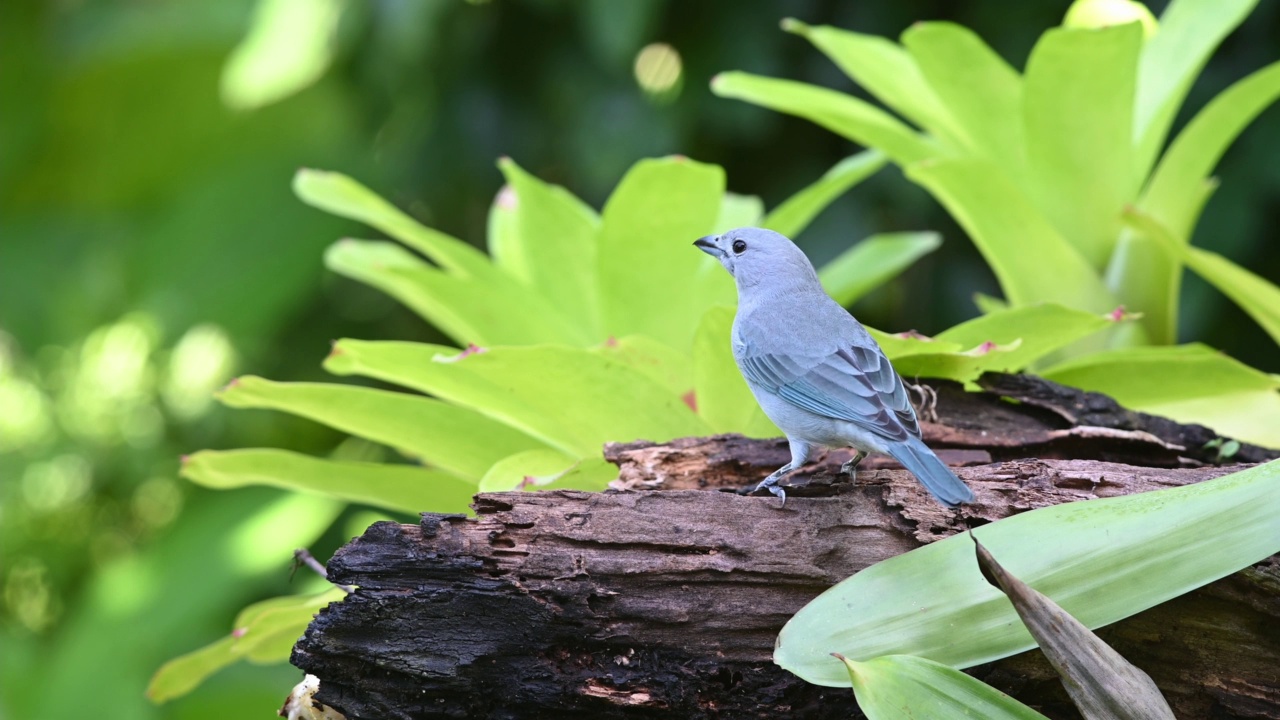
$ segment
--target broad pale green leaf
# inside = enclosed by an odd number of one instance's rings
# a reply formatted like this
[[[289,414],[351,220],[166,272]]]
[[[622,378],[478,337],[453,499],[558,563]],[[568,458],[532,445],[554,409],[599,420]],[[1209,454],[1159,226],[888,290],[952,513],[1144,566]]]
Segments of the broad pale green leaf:
[[[885,353],[890,360],[896,363],[897,359],[914,355],[956,353],[966,350],[960,344],[940,341],[935,338],[926,337],[912,331],[904,333],[891,334],[869,327],[865,328]]]
[[[718,167],[681,158],[643,159],[630,169],[605,205],[599,249],[599,274],[605,331],[612,336],[643,334],[681,350],[688,348],[702,310],[698,287],[702,278],[725,280],[708,275],[716,261],[691,246],[694,240],[711,232],[718,216],[724,192],[724,172]],[[725,291],[731,291],[731,284],[721,283]]]
[[[985,578],[1007,596],[1047,660],[1059,675],[1068,694],[1087,720],[1175,720],[1170,708],[1150,676],[1133,665],[1050,599],[1005,570],[975,537],[976,560]]]
[[[1235,83],[1216,97],[1192,119],[1173,142],[1154,172],[1139,204],[1142,209],[1150,213],[1169,229],[1174,238],[1184,243],[1189,241],[1205,197],[1204,183],[1221,157],[1250,122],[1280,97],[1280,62],[1275,62]]]
[[[1110,256],[1121,228],[1120,212],[1137,194],[1137,178],[1134,168],[1132,130],[1138,57],[1142,44],[1142,26],[1136,22],[1096,30],[1056,28],[1043,34],[1028,59],[1023,94],[1023,111],[1032,200],[1067,241],[1073,244],[1093,268],[1102,269]]]
[[[564,473],[576,463],[576,459],[559,451],[550,449],[541,449],[521,452],[502,459],[495,463],[479,482],[479,492],[491,492],[516,490],[540,481],[548,482]]]
[[[800,82],[766,77],[740,72],[726,72],[713,78],[711,87],[714,93],[722,97],[737,99],[810,120],[861,145],[879,150],[900,164],[915,162],[937,155],[939,151],[933,143],[883,110],[850,95]]]
[[[156,703],[163,703],[188,693],[217,671],[242,659],[258,663],[283,662],[288,660],[289,650],[318,610],[346,594],[340,589],[334,588],[319,595],[278,597],[256,603],[243,610],[237,618],[234,632],[202,648],[167,662],[153,676],[146,692],[148,698]],[[279,640],[283,637],[291,638],[285,646]],[[270,655],[264,652],[268,648],[273,651]]]
[[[921,257],[937,249],[941,244],[941,236],[934,232],[903,232],[874,235],[853,246],[819,269],[819,278],[829,295],[842,305],[849,306],[868,293],[899,274]]]
[[[1017,339],[1005,345],[986,343],[960,351],[940,353],[913,353],[891,361],[901,377],[911,380],[922,378],[948,379],[968,383],[988,371],[1001,371],[1016,363],[1005,358],[1013,355],[1021,346],[1021,340]]]
[[[409,387],[477,411],[520,430],[573,457],[596,457],[605,442],[643,439],[659,442],[678,437],[707,434],[710,429],[672,392],[661,383],[609,356],[606,350],[550,346],[476,348],[463,352],[448,347],[416,343],[340,340],[324,365],[331,372],[341,375],[358,374]]]
[[[1145,177],[1163,146],[1170,127],[1191,85],[1221,41],[1243,22],[1257,4],[1257,0],[1172,0],[1161,16],[1158,32],[1145,43],[1140,61],[1134,121],[1134,135],[1138,152],[1136,169],[1138,177]]]
[[[1096,271],[1078,250],[1061,236],[1010,179],[989,162],[977,159],[934,161],[912,165],[905,170],[909,178],[925,187],[940,201],[965,229],[995,274],[1009,303],[1015,307],[1042,302],[1051,302],[1101,313],[1115,308],[1117,303]]]
[[[446,271],[489,280],[506,275],[497,271],[483,252],[464,242],[422,225],[352,178],[339,173],[302,168],[295,176],[293,187],[296,195],[309,205],[339,216],[363,222],[393,237],[422,254]]]
[[[239,449],[222,451],[201,451],[186,457],[181,470],[182,476],[198,484],[217,489],[225,489],[254,485],[263,485],[313,493],[402,512],[468,512],[472,496],[476,491],[476,483],[458,478],[442,471],[412,466],[377,463],[331,461],[277,449]]]
[[[754,227],[760,225],[761,219],[764,215],[763,201],[757,196],[743,195],[726,192],[721,202],[720,211],[714,224],[711,234],[721,234],[729,230],[744,227]]]
[[[946,22],[922,22],[913,25],[902,34],[902,41],[930,86],[968,141],[973,151],[997,164],[1006,175],[1018,181],[1025,177],[1027,164],[1022,123],[1022,79],[1014,69],[972,31],[959,25]]]
[[[477,481],[498,460],[518,452],[545,448],[544,444],[510,427],[472,410],[418,395],[346,385],[315,383],[280,383],[253,376],[245,376],[232,381],[217,397],[230,407],[275,409],[308,418],[345,432],[393,447],[406,455],[463,478]]]
[[[600,229],[600,218],[592,209],[564,188],[547,184],[523,170],[512,159],[504,158],[498,162],[511,191],[511,195],[500,195],[494,213],[511,213],[515,232],[506,234],[507,241],[491,249],[498,264],[547,299],[564,316],[583,328],[593,340],[601,340],[597,272],[597,240]]]
[[[1280,287],[1236,264],[1221,255],[1195,247],[1188,247],[1184,256],[1189,267],[1230,298],[1250,315],[1270,336],[1274,342],[1280,344]]]
[[[539,294],[508,277],[493,281],[446,273],[430,265],[394,243],[345,239],[332,245],[325,254],[326,265],[334,271],[373,286],[391,295],[461,344],[471,343],[484,344],[496,343],[521,344],[556,341],[574,344],[588,344],[591,337],[590,328],[575,324],[556,310]]]
[[[1142,313],[1139,323],[1114,336],[1112,340],[1122,346],[1157,344],[1165,345],[1177,342],[1177,322],[1179,306],[1179,292],[1183,267],[1177,247],[1148,236],[1144,230],[1136,228],[1130,223],[1120,234],[1116,249],[1108,264],[1105,279],[1120,304],[1129,309]],[[1127,219],[1132,211],[1128,210],[1123,216]],[[1143,332],[1132,332],[1140,327]]]
[[[548,480],[539,480],[524,489],[533,491],[568,490],[579,490],[597,492],[605,490],[618,476],[618,467],[608,462],[602,456],[583,458],[563,473]]]
[[[1220,478],[1183,487],[1120,497],[1069,503],[1025,512],[982,527],[979,532],[984,545],[1014,574],[1047,596],[1091,629],[1109,624],[1236,571],[1280,551],[1280,460]],[[983,580],[974,557],[972,540],[960,534],[872,565],[827,591],[799,611],[780,632],[774,662],[812,683],[835,687],[851,684],[844,667],[828,655],[835,651],[857,661],[893,654],[914,654],[960,669],[1033,648],[1034,642],[1005,596]]]
[[[953,720],[957,718],[972,718],[986,720],[1046,720],[1044,716],[992,687],[953,668],[919,657],[908,655],[890,655],[859,662],[842,657],[838,659],[845,664],[859,707],[869,720]]]
[[[1037,361],[1088,336],[1118,324],[1110,316],[1084,312],[1052,303],[1037,305],[993,312],[952,327],[935,336],[935,340],[956,343],[963,347],[975,347],[987,343],[1003,346],[1019,342],[1018,347],[998,356],[1002,366],[993,366],[986,369],[1007,372],[1027,368]]]
[[[819,179],[786,200],[763,219],[761,226],[793,239],[799,235],[826,207],[856,184],[878,171],[888,161],[884,154],[874,150],[868,150],[848,157],[836,164]]]
[[[609,341],[597,349],[603,356],[623,363],[666,387],[673,395],[682,396],[693,388],[693,367],[690,355],[647,337],[637,335]]]
[[[703,317],[694,342],[693,357],[696,388],[694,395],[698,413],[715,433],[739,433],[749,437],[767,438],[778,437],[783,434],[764,414],[751,392],[733,358],[731,346],[731,332],[735,310],[725,307],[717,307],[708,311]]]
[[[534,491],[568,489],[591,491],[603,491],[618,475],[618,468],[599,457],[574,459],[555,451],[533,451],[513,456],[497,463],[481,482],[481,492],[493,492],[519,490]]]
[[[829,26],[810,26],[793,19],[783,20],[783,29],[804,36],[840,67],[843,72],[884,104],[917,126],[944,140],[951,148],[960,149],[969,145],[963,133],[923,76],[911,55],[899,45],[884,37],[853,32]]]
[[[1191,344],[1180,346],[1139,347],[1096,353],[1058,364],[1040,373],[1048,380],[1109,395],[1125,407],[1171,418],[1180,422],[1204,424],[1223,435],[1269,447],[1280,448],[1280,379],[1254,369],[1204,345]]]

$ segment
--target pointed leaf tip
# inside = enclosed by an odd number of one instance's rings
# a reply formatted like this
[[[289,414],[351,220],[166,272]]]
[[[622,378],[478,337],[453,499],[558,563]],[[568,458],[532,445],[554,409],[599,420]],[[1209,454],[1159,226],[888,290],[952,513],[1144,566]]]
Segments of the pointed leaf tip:
[[[495,200],[495,205],[500,209],[506,211],[514,211],[518,208],[519,198],[515,190],[509,185],[504,185],[500,190]]]
[[[795,18],[788,17],[780,20],[780,27],[783,31],[796,34],[806,35],[810,29],[809,25]]]

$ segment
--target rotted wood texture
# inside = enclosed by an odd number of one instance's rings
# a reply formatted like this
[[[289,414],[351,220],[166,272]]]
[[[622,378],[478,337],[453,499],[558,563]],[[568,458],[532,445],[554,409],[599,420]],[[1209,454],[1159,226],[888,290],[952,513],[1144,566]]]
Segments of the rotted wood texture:
[[[854,482],[836,473],[847,454],[834,451],[792,476],[788,502],[733,493],[786,461],[785,443],[728,436],[608,446],[605,456],[620,466],[619,489],[601,493],[569,491],[481,494],[475,499],[476,516],[424,514],[419,524],[379,523],[338,552],[328,565],[330,580],[358,587],[352,595],[322,611],[295,647],[293,663],[322,680],[317,699],[350,718],[533,717],[858,718],[850,691],[809,685],[771,663],[774,640],[784,622],[817,594],[866,566],[943,537],[1036,507],[1089,498],[1114,496],[1198,482],[1238,470],[1241,465],[1210,465],[1212,433],[1128,412],[1074,391],[1022,387],[1006,379],[1005,398],[939,385],[937,402],[921,409],[927,439],[977,493],[977,502],[952,512],[933,503],[911,476],[888,460],[867,459]],[[1154,678],[1181,718],[1280,718],[1280,557],[1273,558],[1102,630],[1099,635]],[[1046,661],[1035,650],[969,671],[1056,719],[1077,717]],[[1259,462],[1273,453],[1245,445],[1237,455]],[[1087,412],[1098,425],[1078,425]]]

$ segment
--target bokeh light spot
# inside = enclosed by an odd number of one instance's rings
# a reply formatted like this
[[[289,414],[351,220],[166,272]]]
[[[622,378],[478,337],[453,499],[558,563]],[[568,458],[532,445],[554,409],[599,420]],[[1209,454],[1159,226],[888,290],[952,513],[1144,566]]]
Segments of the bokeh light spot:
[[[634,65],[635,78],[641,89],[653,100],[663,102],[673,99],[680,91],[683,70],[680,55],[671,45],[664,43],[653,43],[642,48],[636,57]]]

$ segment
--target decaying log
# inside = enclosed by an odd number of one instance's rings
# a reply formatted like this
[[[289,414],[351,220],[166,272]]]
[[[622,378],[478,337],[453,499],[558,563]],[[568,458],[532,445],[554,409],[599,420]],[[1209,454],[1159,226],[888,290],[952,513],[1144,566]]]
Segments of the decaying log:
[[[473,517],[424,514],[420,524],[378,523],[334,556],[328,567],[331,581],[357,586],[355,593],[323,610],[294,649],[293,664],[322,679],[317,699],[356,718],[507,717],[858,717],[850,691],[811,686],[770,663],[774,640],[784,621],[816,595],[861,568],[942,537],[1032,508],[1081,499],[1121,495],[1207,480],[1242,468],[1204,464],[1214,456],[1200,430],[1158,423],[1113,407],[1089,411],[1121,427],[1078,426],[1082,411],[1065,395],[1024,389],[1017,405],[992,395],[939,386],[935,417],[924,407],[926,437],[974,489],[979,500],[955,513],[934,504],[911,476],[887,460],[867,459],[854,482],[835,472],[847,455],[833,451],[793,476],[785,509],[772,496],[750,497],[727,491],[754,481],[786,460],[785,444],[727,436],[609,446],[605,455],[621,467],[620,491],[481,494]],[[1273,558],[1103,630],[1102,637],[1154,678],[1181,718],[1280,718],[1280,557]],[[1035,650],[970,671],[1055,718],[1075,717],[1048,663]],[[1244,446],[1239,455],[1253,461],[1268,459],[1268,451]]]

